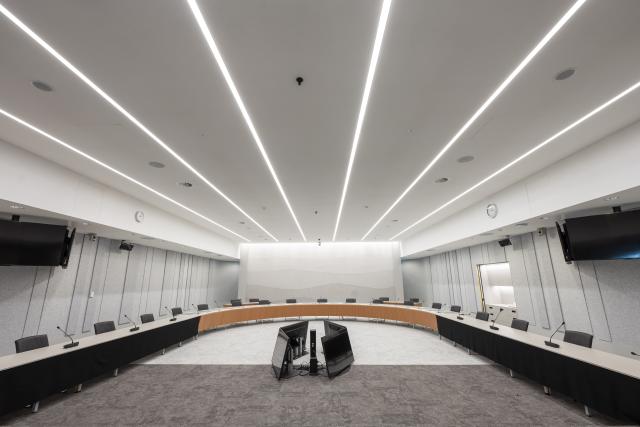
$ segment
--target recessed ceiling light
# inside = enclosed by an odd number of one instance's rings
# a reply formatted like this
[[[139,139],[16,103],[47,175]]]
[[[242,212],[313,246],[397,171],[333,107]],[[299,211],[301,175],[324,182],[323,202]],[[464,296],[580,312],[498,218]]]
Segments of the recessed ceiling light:
[[[415,186],[422,178],[439,160],[461,137],[476,121],[483,113],[500,95],[556,34],[571,18],[587,0],[577,0],[573,5],[517,66],[474,113],[469,119],[455,134],[409,185],[372,226],[362,238],[363,241],[375,228]]]
[[[8,206],[12,209],[23,209],[24,207],[19,205],[13,204]]]
[[[448,182],[448,178],[444,177],[438,179],[437,180],[436,178],[435,183],[443,183]]]
[[[604,199],[606,201],[613,201],[618,199],[620,197],[616,195],[611,195],[613,196],[609,196]]]
[[[0,114],[24,126],[46,138],[64,147],[90,161],[104,168],[133,183],[171,203],[212,224],[248,242],[249,239],[231,230],[200,213],[135,179],[90,155],[63,141],[18,117],[0,108]],[[4,7],[0,3],[0,10]]]
[[[543,216],[539,218],[542,220],[547,220],[550,218],[546,216]]]
[[[556,140],[565,134],[621,99],[640,87],[640,80],[634,84],[572,123],[550,137],[513,160],[469,188],[455,197],[423,217],[389,239],[395,240],[399,235],[403,234],[461,198],[470,193],[479,187],[534,153]]]
[[[472,161],[476,158],[475,157],[470,155],[465,155],[467,156],[463,156],[457,159],[457,162],[462,163],[467,163]]]
[[[193,186],[194,185],[190,182],[187,181],[183,182],[179,182],[178,184],[186,188],[192,188]]]
[[[155,168],[159,168],[160,169],[165,167],[165,164],[157,161],[151,161],[147,164],[150,166]]]
[[[392,222],[397,222],[400,220],[396,219],[393,219]]]
[[[53,88],[49,85],[47,83],[40,81],[36,80],[31,82],[33,86],[34,87],[39,90],[46,92],[52,92],[53,90]]]
[[[558,73],[555,77],[556,80],[560,81],[565,80],[571,77],[575,74],[575,69],[571,68],[568,68]]]
[[[123,115],[156,143],[159,145],[225,200],[264,231],[268,235],[277,241],[277,239],[272,235],[231,199],[169,146],[114,99],[43,39],[11,12],[4,5],[0,4],[0,12],[56,59],[98,94],[114,108]]]
[[[332,240],[335,241],[337,234],[351,174],[360,137],[372,85],[376,70],[385,31],[391,6],[392,0],[384,0],[381,10],[377,27],[376,35],[374,41],[373,49],[365,82],[363,95],[357,120],[344,182],[342,191],[335,225]]]
[[[83,227],[84,226],[88,226],[90,224],[87,222],[82,222]]]
[[[188,4],[214,58],[244,119],[247,126],[279,191],[304,241],[306,241],[306,238],[293,209],[280,182],[276,172],[270,160],[265,148],[236,86],[224,61],[211,32],[201,11],[196,0],[188,0]]]

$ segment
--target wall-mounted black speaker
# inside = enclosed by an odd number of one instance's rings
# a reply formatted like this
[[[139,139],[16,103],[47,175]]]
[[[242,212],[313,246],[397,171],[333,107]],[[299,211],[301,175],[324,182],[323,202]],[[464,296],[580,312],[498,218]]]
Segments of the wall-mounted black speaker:
[[[500,240],[498,242],[501,247],[503,247],[512,245],[512,243],[510,239],[508,238]]]
[[[130,242],[123,240],[120,245],[119,248],[121,250],[130,251],[134,248],[134,244]]]

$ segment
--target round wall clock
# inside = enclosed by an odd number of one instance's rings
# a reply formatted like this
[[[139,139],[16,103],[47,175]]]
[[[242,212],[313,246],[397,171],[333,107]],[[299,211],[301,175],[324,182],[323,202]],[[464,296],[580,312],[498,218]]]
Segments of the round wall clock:
[[[139,223],[143,222],[144,218],[144,212],[142,211],[136,211],[134,215],[135,221]]]
[[[492,203],[488,205],[487,204],[486,211],[487,215],[492,219],[497,217],[498,212],[498,208],[496,204]]]

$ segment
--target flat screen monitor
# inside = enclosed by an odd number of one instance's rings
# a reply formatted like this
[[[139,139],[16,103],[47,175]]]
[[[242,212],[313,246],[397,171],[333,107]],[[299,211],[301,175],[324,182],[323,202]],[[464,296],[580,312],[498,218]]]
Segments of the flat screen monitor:
[[[346,331],[346,327],[330,321],[326,320],[324,322],[324,328],[325,336],[333,336],[343,331]]]
[[[0,265],[54,266],[67,266],[75,229],[69,236],[67,226],[0,220]]]
[[[328,376],[331,378],[338,375],[349,367],[354,361],[353,354],[347,330],[345,330],[333,336],[325,336],[321,338],[325,360],[326,367]]]
[[[281,379],[287,371],[287,354],[290,350],[289,345],[289,336],[280,329],[278,332],[278,334],[272,357],[272,366],[274,374],[277,379]]]
[[[291,347],[294,348],[293,354],[295,355],[294,358],[300,357],[304,354],[304,350],[306,345],[306,340],[308,328],[308,321],[302,321],[289,325],[279,328],[289,337],[290,341],[289,342]]]
[[[640,259],[640,210],[609,214],[567,219],[563,230],[557,225],[566,260],[598,260],[621,259]]]

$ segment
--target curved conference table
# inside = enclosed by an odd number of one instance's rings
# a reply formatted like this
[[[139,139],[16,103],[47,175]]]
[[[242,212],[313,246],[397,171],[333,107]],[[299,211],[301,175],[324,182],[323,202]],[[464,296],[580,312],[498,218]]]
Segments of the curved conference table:
[[[198,331],[203,332],[220,327],[242,322],[272,319],[307,317],[328,317],[363,318],[396,321],[421,326],[437,332],[437,324],[436,311],[431,311],[418,307],[398,305],[350,303],[294,303],[292,304],[248,305],[244,306],[232,307],[205,313],[201,313]]]

